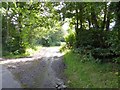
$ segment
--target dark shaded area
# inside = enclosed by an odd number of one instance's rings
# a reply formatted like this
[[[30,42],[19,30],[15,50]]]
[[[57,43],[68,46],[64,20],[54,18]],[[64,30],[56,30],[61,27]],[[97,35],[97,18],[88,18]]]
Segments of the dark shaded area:
[[[84,31],[80,31],[79,36],[79,38],[76,42],[73,38],[73,37],[76,38],[74,34],[70,34],[66,39],[68,49],[69,48],[71,48],[75,50],[76,52],[88,55],[90,54],[96,59],[98,58],[99,59],[103,62],[116,62],[113,59],[115,58],[119,58],[120,54],[120,41],[118,37],[118,31],[111,31],[107,32],[109,31],[98,30],[94,31],[96,30],[82,30]],[[78,49],[75,44],[76,43],[80,44],[79,45]],[[118,63],[119,63],[119,59],[117,62]]]
[[[72,32],[72,28],[71,27],[71,32],[69,32],[69,35],[65,38],[67,45],[68,48],[77,49],[78,49],[77,51],[81,53],[86,55],[90,54],[95,58],[97,58],[103,61],[104,62],[115,62],[114,61],[113,58],[118,59],[120,54],[120,16],[120,2],[109,2],[111,3],[105,2],[94,3],[92,2],[88,3],[84,2],[80,2],[74,3],[76,2],[69,2],[71,3],[66,3],[66,7],[63,7],[63,13],[66,19],[67,18],[68,18],[76,20],[71,24],[75,25],[75,32],[71,33]],[[119,59],[114,63],[119,63],[120,61],[120,59]],[[107,59],[109,59],[110,60],[105,60]],[[74,14],[73,12],[74,10]],[[103,17],[102,15],[103,13]],[[86,25],[87,23],[87,27]],[[102,60],[103,58],[104,60]]]

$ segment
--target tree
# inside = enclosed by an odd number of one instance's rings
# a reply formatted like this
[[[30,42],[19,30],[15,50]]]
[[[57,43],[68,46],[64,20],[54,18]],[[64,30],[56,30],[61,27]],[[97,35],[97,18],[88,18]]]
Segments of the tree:
[[[2,8],[1,8],[3,20],[2,27],[3,47],[4,45],[3,51],[6,51],[11,53],[16,54],[24,53],[26,48],[34,45],[35,44],[37,39],[39,38],[39,39],[43,37],[47,37],[51,34],[60,30],[60,27],[57,27],[61,25],[61,24],[59,21],[60,18],[56,11],[54,7],[55,4],[54,3],[50,3],[46,2],[47,3],[37,2],[11,2],[5,3],[7,2],[2,2]],[[52,30],[52,33],[51,32]]]

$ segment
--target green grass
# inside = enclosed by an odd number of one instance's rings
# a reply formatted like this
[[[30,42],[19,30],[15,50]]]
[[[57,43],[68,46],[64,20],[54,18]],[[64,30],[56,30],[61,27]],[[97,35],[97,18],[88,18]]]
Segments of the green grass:
[[[3,58],[10,58],[8,59],[16,58],[29,57],[33,56],[33,55],[39,51],[40,51],[40,50],[42,46],[36,46],[33,48],[27,48],[25,53],[20,54],[16,55],[15,55],[11,53],[9,53],[3,56]]]
[[[28,57],[30,55],[23,53],[24,54],[15,55],[11,53],[7,53],[6,55],[2,56],[2,58],[10,59],[17,58]]]
[[[76,54],[71,51],[68,51],[64,56],[64,61],[67,66],[67,68],[65,70],[65,75],[67,76],[67,80],[66,85],[67,83],[68,87],[77,88],[118,88],[118,78],[119,76],[120,77],[119,75],[118,77],[118,65],[117,64],[109,63],[99,64],[101,63],[95,63],[94,60],[92,60],[88,58],[85,58],[87,57],[79,54]]]
[[[32,56],[36,53],[39,52],[42,47],[43,46],[35,46],[33,50],[33,48],[28,48],[26,49],[26,53],[24,53],[30,56]]]

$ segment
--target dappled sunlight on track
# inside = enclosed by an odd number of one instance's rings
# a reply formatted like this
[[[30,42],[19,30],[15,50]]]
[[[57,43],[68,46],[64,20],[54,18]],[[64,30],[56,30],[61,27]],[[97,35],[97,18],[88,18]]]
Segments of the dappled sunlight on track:
[[[43,47],[40,51],[40,52],[35,54],[34,56],[26,58],[22,58],[12,59],[2,59],[1,57],[0,61],[0,64],[6,64],[11,63],[24,62],[32,61],[37,60],[42,58],[42,57],[45,53],[45,48]],[[42,52],[42,53],[41,54],[41,52]]]

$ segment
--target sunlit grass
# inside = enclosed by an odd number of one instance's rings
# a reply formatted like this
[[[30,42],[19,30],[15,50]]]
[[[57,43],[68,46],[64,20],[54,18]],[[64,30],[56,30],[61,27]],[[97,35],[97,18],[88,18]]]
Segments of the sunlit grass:
[[[10,59],[15,58],[19,58],[28,57],[29,55],[24,53],[22,54],[17,55],[11,54],[7,54],[1,57],[3,58]]]
[[[25,50],[25,51],[26,52],[21,54],[15,55],[11,53],[9,53],[3,56],[3,58],[7,58],[12,59],[13,58],[17,58],[30,57],[32,56],[39,51],[40,51],[40,50],[42,46],[34,46],[34,48],[30,48],[30,47]]]
[[[87,59],[87,58],[79,54],[76,54],[71,51],[70,51],[66,53],[64,57],[64,61],[67,66],[67,68],[65,70],[65,74],[67,77],[68,81],[66,82],[68,86],[68,87],[77,88],[118,88],[118,66],[117,64],[109,63],[99,64],[101,63],[95,63],[94,60],[92,60],[84,62],[81,60],[86,59]]]
[[[24,54],[31,56],[32,56],[39,51],[40,51],[40,50],[42,46],[35,46],[33,50],[33,48],[28,48],[26,49],[26,53]]]

